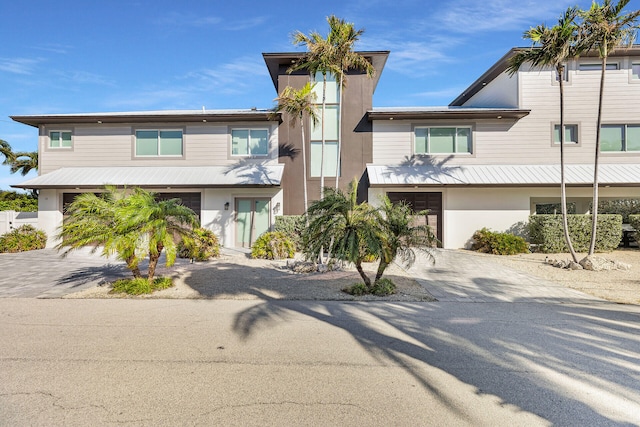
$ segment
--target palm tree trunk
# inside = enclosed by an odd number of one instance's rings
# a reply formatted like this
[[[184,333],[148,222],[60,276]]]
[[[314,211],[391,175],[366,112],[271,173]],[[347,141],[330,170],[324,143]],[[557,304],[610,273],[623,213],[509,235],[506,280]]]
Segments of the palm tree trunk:
[[[596,142],[594,162],[593,198],[592,207],[592,223],[591,238],[588,255],[592,255],[595,251],[596,235],[597,227],[598,205],[599,198],[598,191],[599,184],[598,177],[599,155],[600,152],[601,126],[603,99],[604,89],[607,59],[607,55],[605,54],[602,58],[602,65],[599,98],[596,135]]]
[[[304,211],[306,215],[308,208],[308,199],[307,176],[306,151],[306,144],[304,122],[304,118],[300,117],[301,128],[302,140],[302,150],[303,172],[303,183],[304,205]],[[308,216],[306,220],[308,227]]]
[[[138,278],[142,277],[140,270],[136,261],[135,256],[131,256],[126,259],[126,263],[128,268],[130,269],[134,277],[134,278]]]
[[[388,262],[384,261],[385,260],[381,257],[374,281],[374,283],[377,283],[382,277],[385,271],[389,264]]]
[[[320,199],[324,198],[323,194],[324,192],[324,168],[325,146],[325,120],[326,98],[326,84],[327,80],[326,77],[326,73],[323,73],[323,92],[322,99],[321,128],[321,158],[320,169],[321,167],[320,176]]]
[[[560,101],[560,161],[561,183],[561,207],[563,226],[564,236],[571,255],[574,262],[578,264],[578,259],[571,240],[568,224],[566,188],[565,170],[564,151],[565,136],[564,125],[564,87],[563,83],[564,71],[564,66],[561,66],[557,69],[559,81]]]
[[[163,245],[159,243],[157,246],[157,253],[154,254],[152,253],[149,254],[148,280],[150,282],[152,282],[154,277],[156,268],[162,251],[163,249]]]
[[[342,114],[343,92],[343,72],[340,75],[339,89],[340,93],[339,92],[338,130],[337,158],[336,175],[336,181],[335,188],[338,189],[339,185],[341,156],[342,129]]]
[[[356,264],[356,268],[357,270],[364,282],[366,287],[370,290],[372,288],[372,284],[370,278],[367,276],[362,267],[361,262],[357,262]]]

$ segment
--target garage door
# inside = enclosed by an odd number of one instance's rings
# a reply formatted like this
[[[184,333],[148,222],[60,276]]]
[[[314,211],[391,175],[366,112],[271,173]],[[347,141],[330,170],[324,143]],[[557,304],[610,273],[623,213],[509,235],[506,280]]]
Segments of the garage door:
[[[410,205],[415,213],[428,209],[429,213],[426,219],[427,224],[431,227],[439,241],[442,242],[443,238],[442,227],[442,192],[389,192],[387,195],[391,202],[395,203],[400,201],[404,201]]]
[[[176,198],[180,199],[182,204],[191,209],[200,217],[201,211],[201,193],[193,192],[185,192],[181,193],[157,193],[157,200],[166,200]],[[66,212],[67,206],[81,193],[63,193],[63,212]]]

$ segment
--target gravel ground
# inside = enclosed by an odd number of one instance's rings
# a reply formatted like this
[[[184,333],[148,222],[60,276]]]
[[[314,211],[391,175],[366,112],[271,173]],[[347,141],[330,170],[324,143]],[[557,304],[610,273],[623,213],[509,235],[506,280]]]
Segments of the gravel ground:
[[[493,261],[514,269],[581,291],[606,300],[623,304],[640,304],[640,276],[638,272],[640,268],[640,249],[635,248],[631,249],[619,249],[610,253],[595,254],[601,257],[630,264],[631,270],[616,270],[595,272],[583,270],[570,270],[557,268],[545,263],[545,259],[570,260],[570,254],[551,254],[533,253],[510,256],[504,256],[470,253],[489,258]],[[578,254],[578,260],[582,259],[587,254]]]
[[[251,259],[245,254],[230,254],[208,262],[189,264],[184,263],[171,270],[159,269],[157,275],[173,275],[175,287],[144,296],[129,296],[121,294],[109,294],[111,287],[106,284],[65,296],[64,298],[190,298],[251,300],[256,299],[317,300],[339,300],[414,301],[434,301],[433,296],[397,265],[392,265],[385,271],[385,277],[389,278],[397,285],[397,293],[386,297],[366,296],[355,297],[341,291],[344,287],[362,281],[356,270],[351,268],[323,273],[294,273],[285,268],[288,260],[269,260]],[[369,263],[364,266],[372,278],[378,263]]]

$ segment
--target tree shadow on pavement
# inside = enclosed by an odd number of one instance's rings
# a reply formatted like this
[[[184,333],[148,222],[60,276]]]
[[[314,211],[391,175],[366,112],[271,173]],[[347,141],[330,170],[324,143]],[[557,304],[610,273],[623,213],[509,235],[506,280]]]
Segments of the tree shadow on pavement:
[[[471,426],[483,423],[474,411],[471,400],[508,412],[509,417],[527,413],[535,414],[554,425],[636,425],[640,411],[640,391],[637,386],[640,369],[640,315],[635,307],[602,303],[588,304],[568,304],[550,299],[544,304],[500,303],[356,303],[276,301],[263,294],[264,302],[247,309],[236,316],[233,329],[243,340],[249,340],[265,328],[276,328],[300,315],[315,319],[345,331],[380,364],[400,367],[420,384],[426,392],[438,399],[456,418]],[[458,391],[469,387],[474,391],[464,396]]]

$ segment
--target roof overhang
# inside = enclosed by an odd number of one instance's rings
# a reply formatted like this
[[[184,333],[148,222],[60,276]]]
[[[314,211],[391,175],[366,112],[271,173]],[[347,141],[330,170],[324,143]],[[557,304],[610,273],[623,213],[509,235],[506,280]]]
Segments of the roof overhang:
[[[201,110],[169,111],[127,112],[64,114],[22,115],[10,116],[14,121],[36,127],[41,125],[58,124],[72,124],[143,123],[154,123],[161,122],[165,123],[176,122],[182,123],[211,122],[265,121],[281,121],[281,115],[270,110],[257,109],[243,110]]]
[[[276,91],[280,92],[278,85],[278,76],[282,73],[281,68],[288,69],[294,63],[305,56],[307,52],[284,52],[280,53],[262,53]],[[375,72],[373,79],[373,88],[375,92],[379,79],[391,51],[358,51],[357,53],[363,56],[373,65]]]
[[[152,188],[215,188],[242,187],[246,188],[269,187],[280,187],[284,168],[284,164],[263,164],[245,163],[247,164],[225,166],[165,167],[146,167],[142,166],[126,167],[76,167],[62,168],[12,186],[16,188],[31,189],[95,189],[107,185]]]
[[[560,165],[449,165],[425,162],[417,160],[406,164],[395,166],[367,165],[367,171],[370,187],[431,187],[454,186],[504,187],[536,187],[557,186],[560,182]],[[601,186],[627,186],[640,187],[640,164],[600,164],[599,169],[599,182]],[[566,165],[565,173],[567,186],[592,186],[593,178],[593,165],[581,165]]]
[[[378,120],[422,120],[433,119],[437,120],[456,119],[470,120],[473,119],[513,119],[518,120],[528,115],[531,110],[518,109],[484,108],[443,107],[441,108],[376,108],[367,112],[367,118],[369,121]]]

